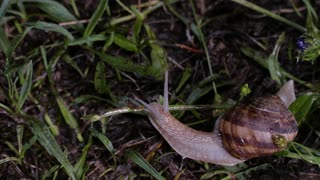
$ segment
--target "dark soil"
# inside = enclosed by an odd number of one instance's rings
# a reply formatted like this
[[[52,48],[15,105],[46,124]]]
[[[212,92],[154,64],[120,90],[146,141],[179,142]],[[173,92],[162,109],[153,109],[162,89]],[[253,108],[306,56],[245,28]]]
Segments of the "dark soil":
[[[248,46],[267,56],[271,53],[280,34],[285,32],[286,36],[278,57],[281,67],[295,76],[308,82],[318,82],[320,74],[318,70],[319,63],[302,62],[295,59],[297,53],[294,46],[301,33],[296,29],[233,2],[219,0],[214,2],[206,1],[203,13],[200,8],[201,1],[196,1],[196,11],[205,24],[202,29],[209,51],[213,73],[220,75],[215,84],[229,83],[217,88],[224,102],[228,98],[238,100],[241,86],[247,83],[252,91],[250,97],[258,96],[275,93],[279,86],[271,78],[268,70],[264,68],[241,52],[240,46]],[[201,163],[190,159],[184,159],[174,152],[150,123],[147,117],[140,114],[129,113],[113,116],[107,119],[105,134],[111,141],[116,151],[116,163],[104,146],[98,139],[94,138],[88,153],[86,164],[88,168],[86,179],[127,179],[131,176],[135,179],[151,179],[144,170],[131,161],[127,161],[126,152],[131,149],[140,153],[159,172],[168,179],[174,179],[180,173],[180,179],[198,179],[207,172],[224,169],[224,167],[212,164],[205,166]],[[185,69],[190,68],[192,75],[182,91],[186,94],[190,94],[192,90],[201,81],[210,76],[208,65],[202,45],[187,26],[183,23],[166,8],[161,8],[148,15],[144,22],[150,25],[160,43],[167,51],[169,66],[169,89],[175,102],[186,102],[186,100],[175,96],[174,92]],[[87,77],[83,78],[69,65],[64,60],[59,60],[54,73],[55,88],[69,106],[80,95],[94,95],[110,100],[110,95],[98,94],[93,86],[94,72],[98,58],[81,48],[75,47],[69,47],[67,51],[82,70],[89,69]],[[245,179],[320,179],[320,168],[302,160],[273,156],[252,159],[245,162],[247,167],[237,167],[240,172],[244,172]],[[139,97],[150,101],[154,100],[163,93],[163,81],[157,81],[152,77],[143,77],[135,73],[119,72],[107,64],[106,70],[108,84],[113,96],[123,101],[123,106],[131,105],[127,98]],[[55,158],[49,155],[41,145],[36,143],[26,154],[21,164],[12,162],[0,164],[0,178],[5,179],[39,179],[45,172],[58,163]],[[74,165],[80,157],[85,144],[79,143],[75,133],[62,119],[57,106],[54,102],[54,95],[48,82],[44,82],[41,86],[34,88],[33,95],[50,115],[55,118],[61,134],[56,138],[61,148],[66,150],[69,159]],[[88,141],[90,134],[90,126],[100,131],[103,126],[100,122],[91,124],[81,118],[89,114],[102,114],[106,111],[117,108],[108,103],[94,100],[90,100],[69,107],[79,122],[83,136]],[[0,159],[17,155],[7,146],[6,141],[11,142],[17,147],[16,128],[21,125],[28,125],[24,119],[2,115],[0,122]],[[293,0],[302,13],[302,17],[297,16],[292,7],[290,1],[271,1],[262,0],[253,2],[301,25],[305,23],[306,12],[303,2]],[[51,32],[45,32],[41,30],[32,30],[15,51],[15,57],[22,55],[41,45],[49,44],[62,41],[62,37]],[[320,145],[314,144],[319,137],[310,131],[309,126],[300,126],[296,141],[318,150]],[[95,10],[99,1],[95,0],[85,1],[85,0],[76,1],[82,19],[88,19]],[[174,8],[192,23],[195,23],[190,1],[181,1],[173,4]],[[214,121],[217,117],[212,117],[212,111],[202,110],[200,116],[204,119],[213,120],[194,126],[194,128],[209,131],[213,128]],[[108,49],[108,53],[125,57],[139,63],[141,59],[140,55],[129,53],[113,45]],[[125,36],[131,36],[134,21],[129,21],[118,26],[119,32],[123,30]],[[110,7],[113,17],[123,16],[124,10],[111,0]],[[195,104],[212,104],[214,100],[214,91],[197,100]],[[36,109],[34,104],[30,101],[25,111],[42,119],[43,113]],[[38,57],[34,57],[34,74],[40,76],[44,69]],[[186,112],[181,120],[185,123],[191,123],[194,117],[191,112]],[[30,130],[26,128],[23,142],[27,142],[33,135]],[[296,94],[302,94],[307,90],[304,86],[296,84]],[[4,78],[0,76],[1,86],[0,92],[9,87]],[[4,56],[0,55],[0,68],[5,68]],[[267,49],[260,48],[252,39],[262,42]],[[59,179],[66,179],[67,175],[60,169],[59,174]],[[0,103],[9,104],[8,100],[0,95]],[[58,49],[53,49],[47,55],[49,59]],[[124,1],[125,4],[136,4],[136,1]],[[320,6],[317,1],[314,5],[318,11]],[[96,45],[97,50],[101,50],[102,44]],[[67,1],[62,1],[66,7],[70,7]],[[7,28],[13,28],[13,24],[7,24]],[[223,175],[214,177],[218,179],[224,177]],[[100,30],[106,27],[101,23]],[[1,109],[0,114],[7,114]],[[146,32],[142,32],[142,39]],[[98,177],[104,172],[103,177]],[[12,36],[17,33],[11,32]],[[290,53],[291,59],[287,58]]]

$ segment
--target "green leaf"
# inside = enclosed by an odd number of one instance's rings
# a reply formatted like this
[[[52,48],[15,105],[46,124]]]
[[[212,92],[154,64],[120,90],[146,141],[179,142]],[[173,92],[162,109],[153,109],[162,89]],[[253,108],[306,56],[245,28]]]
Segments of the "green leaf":
[[[139,41],[139,36],[142,26],[144,18],[144,15],[137,9],[133,7],[132,6],[132,11],[134,12],[136,16],[136,20],[133,28],[134,32],[133,30],[133,39],[135,42],[136,43],[140,42]]]
[[[8,60],[9,58],[9,63],[12,57],[11,56],[13,52],[19,44],[29,32],[32,28],[28,27],[27,27],[22,34],[18,35],[11,41],[10,46],[8,46],[7,51],[7,55],[6,53]]]
[[[187,99],[186,104],[193,104],[196,100],[210,92],[212,90],[212,86],[208,85],[208,86],[202,88],[198,88],[200,87],[194,89],[191,93]]]
[[[77,179],[83,179],[84,175],[85,177],[86,167],[85,169],[86,165],[87,164],[85,164],[88,151],[92,143],[92,137],[91,135],[86,145],[82,150],[82,154],[80,159],[78,161],[74,167],[74,174],[75,174]]]
[[[3,0],[0,8],[0,19],[2,19],[5,14],[7,9],[10,4],[10,0]]]
[[[246,46],[241,46],[240,48],[241,52],[245,54],[247,56],[251,58],[263,67],[267,69],[268,69],[268,62],[265,60],[267,59],[265,55],[256,50]]]
[[[177,94],[186,83],[191,76],[192,74],[192,70],[190,66],[188,66],[183,72],[182,76],[176,89],[175,91]]]
[[[44,173],[42,177],[41,176],[41,180],[45,180],[50,178],[47,178],[49,177],[60,169],[60,166],[58,165],[54,165],[56,166],[53,166],[48,170],[45,172]],[[51,179],[55,180],[55,178],[51,178]]]
[[[69,12],[65,7],[58,2],[53,0],[22,0],[22,2],[28,3],[32,3],[33,5],[33,7],[37,7],[44,11],[45,12],[58,22],[64,22],[77,21],[77,20],[74,15]],[[71,27],[78,29],[82,29],[83,27],[83,25],[79,24],[77,25],[72,25]]]
[[[2,27],[0,27],[0,51],[1,49],[7,58],[8,56],[8,48],[10,45],[10,43],[7,37],[5,32],[4,31]]]
[[[268,68],[272,79],[279,83],[277,84],[282,84],[283,75],[281,69],[280,65],[278,61],[278,56],[282,42],[284,41],[284,38],[285,36],[283,32],[279,37],[277,41],[273,51],[271,55],[269,56],[268,61]]]
[[[104,53],[96,51],[92,49],[90,49],[93,53],[100,57],[104,62],[122,71],[124,71],[138,73],[143,76],[148,77],[152,76],[160,80],[163,78],[163,74],[162,73],[160,77],[159,75],[159,70],[151,66],[146,66],[133,63],[131,60],[118,56],[114,56],[108,55]]]
[[[151,49],[151,57],[152,67],[156,70],[155,75],[158,77],[162,77],[167,69],[167,54],[165,49],[155,42],[157,41],[156,37],[154,33],[148,25],[145,25],[145,28],[147,32]]]
[[[60,111],[64,118],[64,119],[68,125],[76,131],[78,140],[81,142],[83,142],[83,138],[80,131],[78,124],[75,118],[72,114],[69,109],[65,104],[61,97],[57,97],[56,100],[58,104]]]
[[[63,35],[69,39],[69,40],[73,40],[74,38],[70,32],[63,27],[59,25],[53,23],[49,23],[41,21],[39,21],[35,23],[30,25],[31,27],[39,29],[46,31],[50,31],[59,33]]]
[[[32,119],[34,120],[30,121],[31,129],[34,135],[36,135],[40,144],[44,147],[49,154],[55,157],[65,170],[69,177],[74,180],[76,179],[74,174],[73,171],[73,167],[60,147],[54,137],[51,133],[48,127],[42,123],[37,119]]]
[[[32,61],[30,61],[26,66],[26,77],[21,88],[21,89],[18,102],[18,107],[21,108],[24,104],[31,90],[32,84],[33,67]]]
[[[316,164],[316,165],[320,166],[320,156],[319,158],[320,152],[316,150],[305,146],[296,142],[292,142],[294,141],[288,143],[289,145],[289,149],[284,150],[284,152],[280,152],[279,155],[291,158],[300,159],[304,160],[312,164]],[[289,150],[290,148],[290,152]]]
[[[24,157],[25,154],[27,150],[29,150],[34,144],[37,140],[37,136],[33,136],[29,141],[28,143],[24,144],[22,148],[20,153],[19,154],[19,158],[18,158],[20,162],[21,162]]]
[[[109,37],[107,39],[102,49],[103,52],[105,52],[109,46],[111,46],[114,41],[114,39],[115,33],[113,32],[111,32]]]
[[[176,11],[172,5],[171,4],[171,3],[175,3],[169,0],[164,0],[164,2],[169,11],[174,15],[187,26],[190,27],[190,28],[193,33],[197,38],[197,39],[201,41],[201,39],[204,39],[202,38],[201,38],[199,30],[195,24],[189,19],[185,17]]]
[[[115,152],[115,151],[112,143],[108,137],[94,129],[90,129],[90,130],[94,136],[98,138],[101,141],[111,154],[113,157]]]
[[[6,163],[7,162],[14,161],[18,161],[17,158],[13,157],[7,157],[3,159],[0,159],[0,165]]]
[[[72,67],[79,73],[82,78],[86,77],[85,76],[85,75],[75,61],[71,58],[69,54],[64,54],[62,57],[62,59]]]
[[[102,16],[105,10],[107,9],[108,5],[108,0],[100,0],[100,2],[97,7],[97,8],[90,19],[89,23],[88,24],[84,33],[84,37],[88,37],[93,31],[97,24],[99,20]]]
[[[67,46],[78,46],[88,43],[90,43],[98,41],[106,41],[107,39],[108,38],[104,35],[100,34],[95,34],[97,35],[93,35],[86,37],[80,38],[69,42],[68,41]]]
[[[310,110],[312,106],[315,101],[319,96],[319,94],[311,93],[307,93],[299,97],[291,104],[289,108],[294,115],[296,119],[299,124],[304,120],[310,111]]]
[[[230,0],[232,1],[242,5],[255,11],[261,13],[274,19],[278,21],[286,24],[294,28],[295,28],[300,31],[303,32],[305,31],[305,28],[302,26],[298,24],[274,13],[268,10],[256,5],[255,4],[245,0]]]
[[[245,55],[249,57],[263,67],[269,70],[268,60],[267,62],[266,60],[266,56],[263,55],[263,54],[256,50],[252,48],[245,46],[241,46],[240,48],[241,52],[245,54]],[[279,70],[283,76],[288,77],[286,78],[292,79],[297,82],[311,89],[316,89],[316,88],[313,84],[309,83],[297,78],[283,69],[284,68],[279,67]]]
[[[73,100],[73,102],[69,105],[74,105],[84,103],[91,100],[100,101],[107,102],[111,104],[113,103],[110,100],[102,98],[102,97],[91,95],[81,95],[79,96]]]
[[[279,64],[277,59],[275,55],[271,54],[268,59],[268,69],[270,73],[272,79],[278,83],[279,84],[281,84],[281,79],[280,64]]]
[[[139,153],[133,150],[129,150],[131,151],[128,151],[126,155],[127,155],[128,159],[132,160],[134,162],[139,166],[149,173],[151,175],[158,180],[165,180],[165,178],[161,176],[161,174],[152,167]]]
[[[95,89],[99,92],[97,93],[104,94],[108,92],[108,89],[106,79],[105,65],[103,61],[99,61],[96,66],[95,76],[94,81]]]
[[[59,134],[59,129],[52,121],[49,115],[47,114],[49,113],[45,113],[44,115],[44,119],[47,124],[48,124],[50,129],[54,136],[60,135]]]
[[[8,141],[3,142],[8,146],[11,151],[13,151],[17,156],[19,153],[17,149],[13,144],[14,143],[12,143]]]
[[[114,39],[114,43],[120,47],[128,51],[138,52],[138,49],[136,44],[122,35],[121,35],[117,33],[115,33]]]

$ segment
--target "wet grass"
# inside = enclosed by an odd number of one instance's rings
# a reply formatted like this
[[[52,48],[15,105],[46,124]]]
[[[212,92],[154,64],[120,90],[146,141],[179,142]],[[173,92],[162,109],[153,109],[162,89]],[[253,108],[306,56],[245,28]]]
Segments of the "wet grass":
[[[319,4],[305,0],[300,2],[293,1],[273,3],[260,1],[255,4],[241,0],[209,2],[167,0],[163,1],[77,1],[29,0],[17,1],[3,0],[0,9],[0,86],[1,139],[0,144],[0,177],[4,179],[66,179],[126,179],[201,179],[222,178],[255,179],[261,176],[272,178],[285,177],[306,177],[319,178],[320,155],[319,148],[319,76],[320,35],[317,11]],[[151,101],[162,100],[164,72],[168,70],[170,74],[170,108],[175,117],[194,128],[206,131],[211,131],[216,118],[238,101],[251,97],[274,93],[288,78],[295,81],[298,98],[290,107],[299,124],[299,135],[286,149],[272,157],[264,157],[252,159],[233,167],[218,166],[183,158],[173,151],[149,122],[142,107],[133,98],[138,97]]]

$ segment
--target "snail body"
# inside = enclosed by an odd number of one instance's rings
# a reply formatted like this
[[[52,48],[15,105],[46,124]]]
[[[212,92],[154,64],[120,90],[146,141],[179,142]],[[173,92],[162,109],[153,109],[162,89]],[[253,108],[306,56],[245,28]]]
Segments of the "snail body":
[[[139,102],[144,105],[149,118],[153,125],[176,152],[181,155],[192,159],[215,164],[231,166],[241,163],[248,159],[261,156],[270,155],[281,150],[286,147],[286,142],[291,141],[294,139],[298,131],[296,120],[287,108],[295,99],[293,81],[289,81],[278,91],[277,95],[258,98],[248,103],[238,105],[228,111],[215,122],[214,132],[204,132],[193,129],[183,124],[172,116],[168,110],[168,75],[166,71],[164,91],[164,104],[154,103],[148,104],[138,99]]]

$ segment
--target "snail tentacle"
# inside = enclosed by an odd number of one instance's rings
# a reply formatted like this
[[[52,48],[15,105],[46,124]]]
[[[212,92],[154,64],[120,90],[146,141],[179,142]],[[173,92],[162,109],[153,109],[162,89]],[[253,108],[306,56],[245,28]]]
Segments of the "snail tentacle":
[[[279,90],[277,93],[277,94],[284,103],[285,103],[286,107],[289,107],[292,102],[295,101],[296,98],[294,88],[294,81],[292,80],[290,80],[284,84]]]

